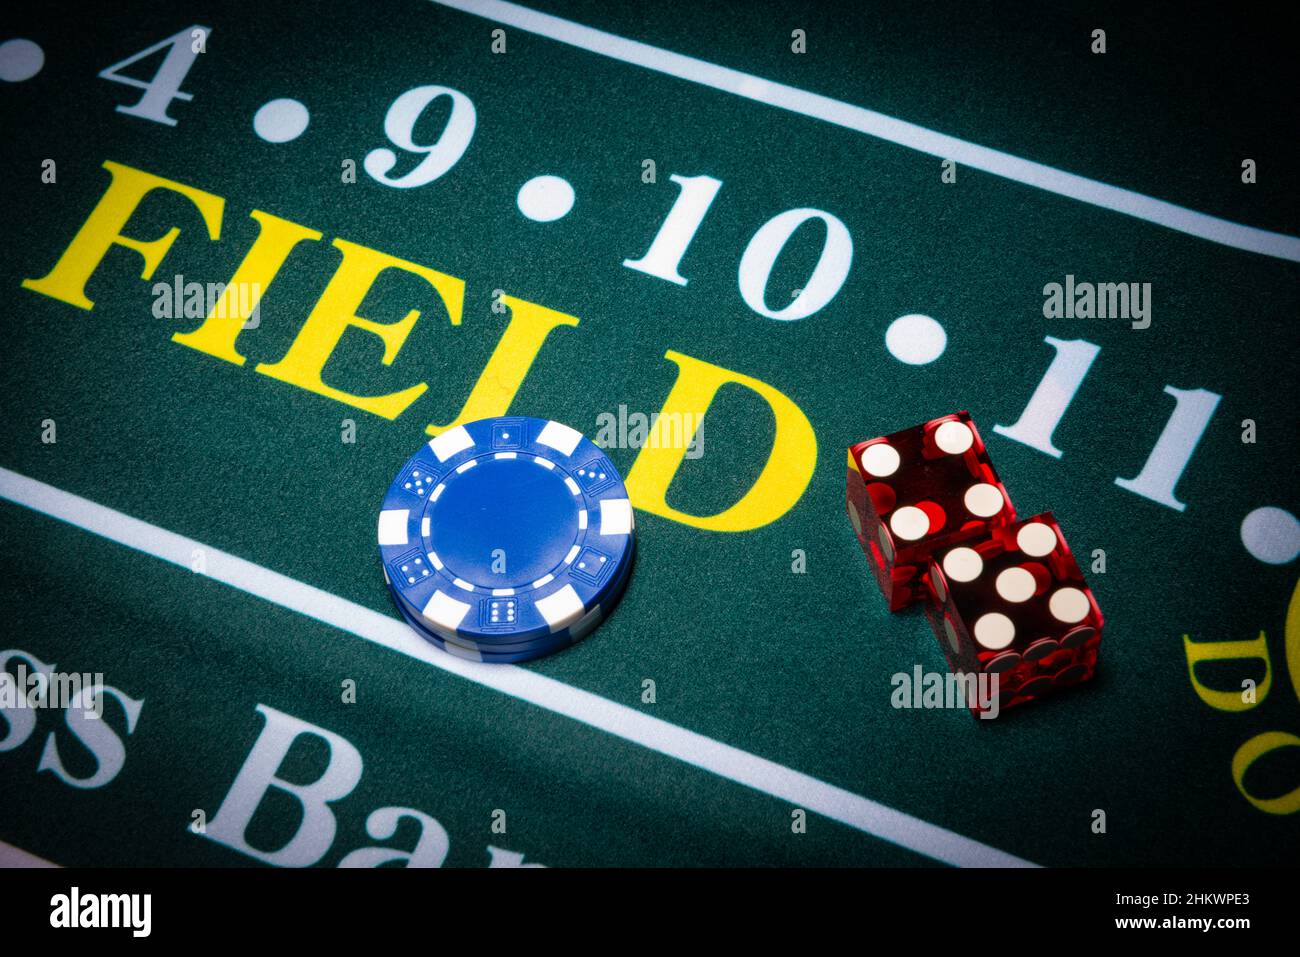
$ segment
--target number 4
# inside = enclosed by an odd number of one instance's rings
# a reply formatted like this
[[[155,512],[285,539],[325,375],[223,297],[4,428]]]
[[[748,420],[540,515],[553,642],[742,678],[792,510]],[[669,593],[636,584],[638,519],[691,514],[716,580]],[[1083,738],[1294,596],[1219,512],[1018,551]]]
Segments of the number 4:
[[[116,111],[172,126],[177,125],[177,121],[166,113],[172,100],[190,101],[193,96],[180,90],[198,54],[204,51],[210,28],[194,25],[124,60],[110,66],[99,73],[97,77],[145,90],[143,97],[133,106],[118,105]],[[166,48],[170,48],[165,58],[151,80],[147,82],[123,75],[119,71],[149,57]]]

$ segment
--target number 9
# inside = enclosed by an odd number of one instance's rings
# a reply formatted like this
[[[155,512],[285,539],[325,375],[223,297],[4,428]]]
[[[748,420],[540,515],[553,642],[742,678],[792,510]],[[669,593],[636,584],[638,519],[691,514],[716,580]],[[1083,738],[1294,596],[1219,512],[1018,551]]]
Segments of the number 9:
[[[441,177],[457,163],[468,147],[476,126],[476,112],[470,99],[461,92],[447,87],[433,85],[414,88],[400,95],[390,106],[384,121],[384,132],[394,145],[407,152],[425,154],[424,160],[404,176],[391,178],[387,175],[397,163],[397,155],[389,148],[378,148],[367,154],[364,160],[364,168],[369,175],[380,183],[397,188],[411,188],[428,184]],[[443,96],[451,97],[452,109],[443,132],[434,143],[427,145],[413,143],[412,134],[416,121],[433,100]]]

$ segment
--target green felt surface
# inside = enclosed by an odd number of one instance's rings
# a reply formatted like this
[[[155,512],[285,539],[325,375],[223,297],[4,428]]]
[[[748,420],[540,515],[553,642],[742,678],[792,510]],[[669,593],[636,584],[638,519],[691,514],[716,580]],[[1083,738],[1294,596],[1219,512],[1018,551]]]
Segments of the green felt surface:
[[[548,338],[509,411],[559,420],[593,434],[601,412],[658,409],[677,377],[669,349],[763,380],[793,399],[816,431],[816,469],[799,501],[776,521],[740,534],[711,533],[641,511],[636,572],[615,615],[581,646],[526,667],[1035,862],[1055,865],[1291,862],[1298,842],[1295,817],[1260,812],[1234,786],[1230,762],[1241,743],[1264,731],[1300,732],[1300,704],[1286,668],[1283,628],[1296,567],[1260,564],[1240,544],[1241,517],[1264,504],[1295,511],[1297,265],[1225,247],[968,169],[945,186],[935,159],[883,141],[512,30],[506,56],[490,54],[490,21],[412,0],[369,10],[284,4],[133,5],[105,32],[61,30],[37,12],[12,12],[12,34],[39,40],[48,59],[37,79],[3,88],[5,255],[1,260],[0,465],[394,617],[375,556],[374,519],[389,480],[433,424],[453,419],[510,318],[491,309],[495,289],[581,318]],[[120,774],[101,789],[75,789],[38,767],[48,733],[67,741],[59,714],[41,713],[36,735],[0,756],[0,839],[64,864],[244,865],[253,859],[186,831],[195,808],[214,815],[262,728],[261,705],[342,734],[363,753],[366,774],[336,810],[340,827],[324,865],[365,844],[411,848],[414,828],[380,841],[364,835],[366,816],[379,806],[411,806],[437,819],[450,835],[447,864],[486,865],[489,844],[550,865],[929,864],[930,858],[816,815],[794,834],[789,803],[367,643],[346,633],[4,501],[0,506],[0,598],[10,617],[3,642],[66,669],[94,671],[144,704]],[[890,675],[944,664],[920,611],[888,614],[843,511],[845,446],[961,408],[970,409],[1022,516],[1052,509],[1081,557],[1104,547],[1109,569],[1089,578],[1107,618],[1100,675],[1085,688],[986,723],[961,710],[907,711],[890,707]],[[113,250],[89,282],[90,313],[19,287],[50,270],[107,186],[110,159],[226,198],[221,240],[210,243],[192,206],[159,193],[130,220],[133,236],[183,230],[154,279],[228,280],[257,234],[253,208],[320,230],[326,241],[296,249],[262,304],[260,327],[240,336],[241,368],[170,341],[198,321],[157,319],[134,253]],[[363,314],[380,323],[424,313],[393,363],[384,367],[378,338],[349,332],[326,368],[331,385],[373,395],[427,381],[429,391],[392,422],[255,373],[283,356],[339,261],[335,236],[450,273],[468,283],[459,327],[421,280],[389,273],[367,295]],[[944,121],[923,53],[910,72],[901,39],[868,84],[824,59],[804,78],[764,46],[788,47],[789,26],[747,13],[711,47],[689,39],[701,14],[652,30],[645,12],[623,21],[627,35],[859,103],[923,123]],[[853,271],[831,305],[803,322],[774,322],[751,313],[737,293],[736,264],[754,229],[778,212],[803,205],[835,212],[854,237]],[[471,148],[444,179],[413,191],[339,180],[340,163],[384,144],[383,114],[398,93],[429,82],[455,86],[473,99],[479,118]],[[669,493],[674,508],[707,515],[731,504],[758,476],[771,442],[772,414],[751,394],[732,386],[710,407],[702,458],[684,464]],[[194,21],[214,28],[170,128],[113,112],[136,95],[94,74]],[[1229,189],[1196,161],[1163,191],[1102,149],[1068,168],[1239,221],[1294,233],[1298,219],[1275,185]],[[1233,715],[1206,707],[1189,682],[1182,640],[1249,640],[1266,632],[1273,688],[1256,709]],[[1168,384],[1224,396],[1178,488],[1180,513],[1116,486],[1139,471],[1172,410]],[[1102,351],[1054,437],[1060,460],[992,433],[1018,418],[1052,356],[1043,336],[1094,341]],[[677,194],[668,173],[709,174],[725,183],[682,266],[691,282],[681,288],[620,265],[644,253]],[[1153,283],[1153,324],[1043,319],[1041,288],[1065,276]],[[904,366],[883,348],[888,323],[919,311],[944,323],[949,348],[934,365]],[[989,145],[1064,165],[1050,133],[992,94]],[[572,214],[551,225],[524,221],[514,205],[519,184],[544,171],[566,176],[579,197]],[[309,132],[279,146],[253,136],[251,114],[277,95],[310,104]],[[769,280],[771,305],[805,282],[822,235],[799,231]],[[1249,780],[1254,792],[1276,798],[1297,786],[1295,748],[1260,761]],[[285,800],[255,819],[261,847],[283,844],[298,824]],[[560,3],[554,11],[619,33],[618,16]],[[1158,121],[1191,141],[1201,135],[1179,111]],[[945,130],[984,143],[979,113]],[[877,34],[844,29],[845,58]],[[608,453],[626,476],[638,450],[614,447]],[[58,185],[38,182],[44,157],[58,159]],[[322,756],[292,754],[305,781]],[[1242,419],[1258,421],[1258,443],[1240,442]],[[657,159],[659,183],[640,182],[645,157]],[[357,703],[339,702],[344,679],[357,681]],[[58,443],[41,443],[44,419],[57,421]],[[342,420],[356,421],[356,443],[339,441]],[[1235,688],[1243,675],[1227,668],[1215,686]],[[490,830],[495,809],[509,815],[505,835]],[[1089,828],[1097,808],[1107,812],[1107,834]],[[793,551],[806,553],[807,573],[791,573]],[[961,95],[978,98],[982,67]]]

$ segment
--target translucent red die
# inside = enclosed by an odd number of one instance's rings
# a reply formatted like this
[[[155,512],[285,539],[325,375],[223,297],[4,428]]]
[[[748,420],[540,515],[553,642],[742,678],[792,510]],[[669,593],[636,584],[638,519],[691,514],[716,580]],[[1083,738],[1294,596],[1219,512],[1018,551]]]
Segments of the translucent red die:
[[[904,430],[850,446],[847,476],[847,508],[851,522],[892,612],[928,597],[924,580],[930,558],[939,551],[970,540],[987,538],[992,530],[1015,520],[1015,512],[969,413],[962,411]]]
[[[953,673],[997,675],[998,709],[1017,705],[1091,678],[1095,672],[1104,618],[1056,521],[1049,512],[991,530],[984,539],[939,549],[930,563],[926,580],[933,596],[925,609]],[[967,701],[973,713],[981,712],[978,701]]]

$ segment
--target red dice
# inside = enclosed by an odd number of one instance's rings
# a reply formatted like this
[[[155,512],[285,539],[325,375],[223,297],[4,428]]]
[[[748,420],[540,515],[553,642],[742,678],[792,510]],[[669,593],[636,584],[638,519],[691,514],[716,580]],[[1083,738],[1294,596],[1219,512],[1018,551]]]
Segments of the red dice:
[[[850,446],[847,479],[847,506],[851,522],[891,611],[922,602],[953,673],[996,684],[997,696],[967,695],[967,705],[975,715],[991,715],[1094,676],[1104,618],[1054,517],[1049,512],[1020,522],[969,414],[960,411],[905,430]]]
[[[849,447],[847,505],[850,518],[892,612],[926,598],[924,579],[928,561],[939,550],[988,535],[992,530],[1015,520],[1015,512],[970,416],[964,411]]]
[[[1093,677],[1104,618],[1053,516],[1048,513],[995,529],[987,538],[939,551],[929,565],[928,582],[933,596],[926,606],[927,616],[954,673],[997,675],[998,710],[1040,697],[1057,689]],[[966,702],[975,714],[981,713],[979,700]]]

